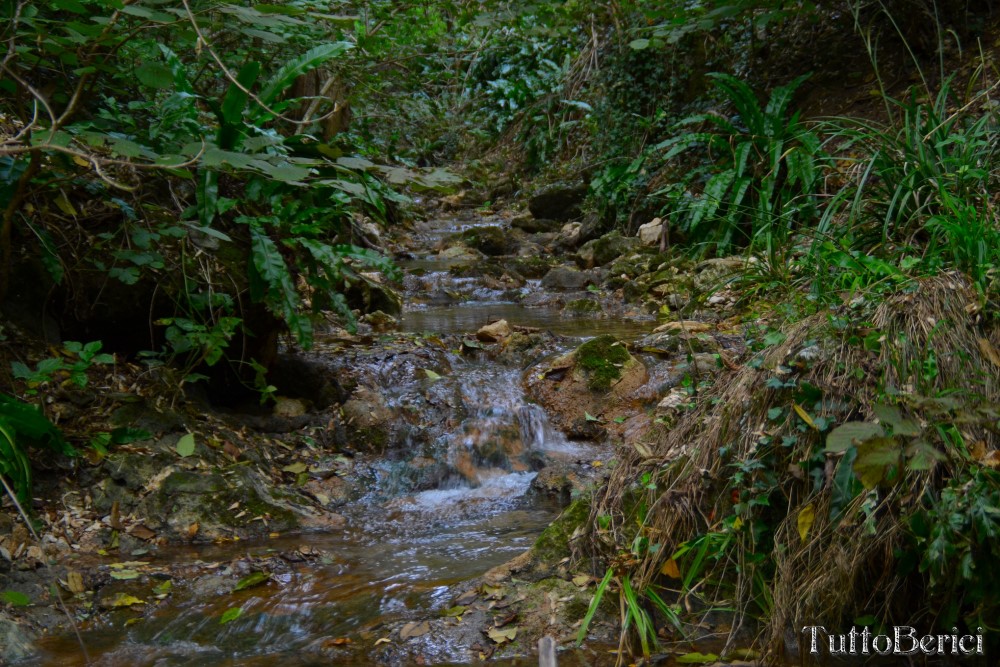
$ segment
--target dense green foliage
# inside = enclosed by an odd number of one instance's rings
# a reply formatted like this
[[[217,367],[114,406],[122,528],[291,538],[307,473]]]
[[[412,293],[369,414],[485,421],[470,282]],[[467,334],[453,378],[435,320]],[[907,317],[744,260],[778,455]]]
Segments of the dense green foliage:
[[[580,630],[581,638],[612,583],[622,597],[622,622],[648,656],[658,640],[657,623],[681,626],[665,577],[707,606],[729,598],[765,621],[778,617],[774,591],[781,572],[774,555],[849,530],[867,539],[892,522],[899,535],[891,574],[915,585],[948,623],[988,623],[1000,606],[990,569],[1000,525],[1000,478],[969,429],[988,438],[997,416],[974,358],[997,354],[980,326],[995,325],[1000,259],[998,121],[988,54],[964,79],[944,77],[946,42],[984,28],[985,21],[946,3],[835,3],[830,7],[759,0],[670,3],[635,0],[617,3],[460,1],[255,4],[248,1],[0,0],[1,38],[7,46],[0,68],[0,301],[57,295],[69,332],[97,330],[102,341],[66,344],[56,357],[11,368],[25,399],[64,384],[83,387],[89,370],[114,363],[113,353],[144,361],[180,385],[207,379],[220,366],[267,397],[267,371],[281,334],[307,348],[319,319],[330,315],[349,330],[371,304],[359,296],[400,276],[377,246],[383,228],[404,221],[416,193],[451,191],[462,180],[444,169],[456,160],[469,166],[467,187],[488,192],[499,175],[518,183],[582,179],[589,184],[588,208],[600,228],[630,235],[655,216],[666,220],[667,261],[742,255],[747,269],[729,285],[745,300],[780,301],[775,319],[814,318],[825,321],[801,347],[833,346],[846,358],[823,371],[853,381],[856,396],[820,388],[808,362],[779,359],[759,387],[761,422],[743,425],[760,436],[739,456],[729,442],[714,450],[712,492],[720,500],[680,537],[645,531],[663,512],[668,466],[636,475],[621,494],[646,493],[604,555],[612,561]],[[816,76],[796,60],[804,48],[776,58],[763,47],[790,30],[850,17],[873,62],[865,118],[805,118]],[[963,276],[978,300],[968,305],[971,344],[955,353],[967,372],[942,373],[946,346],[938,332],[956,324],[956,312],[921,325],[920,335],[875,324],[877,310],[891,297],[899,309],[927,280],[946,274]],[[74,452],[39,410],[0,394],[0,472],[24,501],[31,496],[27,446]],[[603,336],[579,348],[592,390],[606,391],[631,357]],[[889,88],[885,81],[912,79],[882,71],[875,36],[898,40],[895,62],[914,68],[921,85]],[[756,370],[786,339],[773,330],[749,335]],[[132,314],[129,320],[92,308],[106,290]],[[105,433],[95,449],[136,436]],[[667,561],[666,570],[640,572],[642,562]],[[150,338],[113,339],[129,326]],[[929,18],[934,38],[928,40],[919,20]]]

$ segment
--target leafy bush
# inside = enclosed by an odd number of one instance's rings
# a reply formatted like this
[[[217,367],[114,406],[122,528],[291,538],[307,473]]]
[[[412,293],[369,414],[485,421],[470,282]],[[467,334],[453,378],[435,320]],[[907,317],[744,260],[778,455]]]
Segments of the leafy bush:
[[[31,446],[69,456],[76,456],[76,450],[66,442],[61,432],[42,413],[37,407],[25,403],[5,394],[0,393],[0,476],[13,486],[19,501],[22,505],[29,505],[31,497],[32,470],[25,448]]]

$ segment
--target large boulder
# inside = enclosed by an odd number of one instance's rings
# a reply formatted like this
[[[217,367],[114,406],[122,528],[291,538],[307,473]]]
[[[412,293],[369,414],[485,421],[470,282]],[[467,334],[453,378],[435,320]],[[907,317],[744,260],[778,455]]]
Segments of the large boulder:
[[[649,376],[644,365],[629,353],[624,344],[611,335],[602,335],[587,341],[574,350],[536,368],[527,373],[525,383],[529,396],[546,409],[553,424],[571,438],[582,439],[600,439],[613,419],[634,411],[634,395],[647,381]]]
[[[577,252],[576,261],[581,268],[589,269],[598,266],[603,266],[633,251],[639,244],[638,239],[623,236],[617,231],[613,231],[601,237],[587,242]]]
[[[549,219],[559,221],[566,221],[580,217],[582,212],[581,207],[588,190],[588,185],[581,183],[556,183],[545,187],[538,191],[529,199],[528,206],[530,212],[537,219]]]

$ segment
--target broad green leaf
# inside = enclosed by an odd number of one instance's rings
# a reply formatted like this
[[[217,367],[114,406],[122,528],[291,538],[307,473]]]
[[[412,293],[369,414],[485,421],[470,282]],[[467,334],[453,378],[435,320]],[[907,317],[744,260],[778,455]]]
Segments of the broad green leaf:
[[[891,437],[878,437],[866,440],[858,445],[858,455],[853,467],[865,488],[869,490],[874,489],[885,477],[888,467],[899,464],[902,453],[898,441]]]
[[[174,75],[170,68],[158,62],[149,62],[138,67],[135,71],[136,78],[143,84],[149,87],[157,89],[169,89],[174,83]]]
[[[326,62],[343,54],[353,46],[347,42],[333,42],[314,47],[301,56],[292,60],[279,69],[264,87],[260,95],[261,99],[265,104],[272,105],[298,77],[320,66]]]
[[[31,602],[30,598],[26,595],[20,592],[9,590],[0,592],[0,601],[11,605],[15,607],[22,607],[29,606]]]
[[[234,588],[234,592],[243,590],[257,586],[270,580],[271,576],[270,573],[257,571],[259,572],[254,572],[240,579]]]
[[[921,429],[919,425],[915,420],[903,417],[900,407],[881,404],[877,404],[872,408],[880,423],[890,426],[894,435],[911,436],[917,436],[921,434]]]
[[[178,455],[182,457],[189,457],[195,452],[195,438],[193,434],[187,433],[179,438],[176,444],[176,450]]]
[[[840,453],[867,440],[885,435],[883,429],[878,425],[866,422],[848,422],[832,430],[827,436],[826,453]]]
[[[220,624],[226,624],[231,622],[239,618],[243,612],[243,608],[231,608],[224,612],[220,618]]]

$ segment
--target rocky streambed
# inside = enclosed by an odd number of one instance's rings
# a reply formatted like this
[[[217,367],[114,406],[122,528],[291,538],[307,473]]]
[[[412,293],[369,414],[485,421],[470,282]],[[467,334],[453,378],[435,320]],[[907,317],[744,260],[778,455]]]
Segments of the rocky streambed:
[[[725,319],[726,296],[684,315],[674,312],[735,266],[671,264],[644,240],[612,234],[586,241],[578,224],[559,225],[531,216],[488,215],[467,211],[433,218],[393,241],[406,277],[392,287],[379,276],[368,276],[362,297],[369,312],[356,335],[331,327],[311,351],[283,354],[269,379],[279,394],[274,404],[222,406],[203,400],[117,391],[97,405],[56,405],[68,411],[99,408],[107,427],[129,425],[149,436],[113,449],[105,458],[42,476],[39,493],[61,497],[39,515],[40,544],[12,519],[0,543],[2,587],[20,604],[0,614],[0,640],[7,660],[30,664],[234,664],[453,664],[490,657],[524,665],[541,634],[555,636],[563,650],[561,664],[613,664],[617,633],[615,609],[600,613],[582,650],[571,648],[596,584],[582,539],[587,493],[614,463],[616,448],[638,446],[690,399],[691,387],[739,360],[744,343]],[[79,628],[82,644],[69,628],[63,604]],[[571,265],[554,259],[575,252]]]

